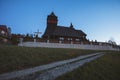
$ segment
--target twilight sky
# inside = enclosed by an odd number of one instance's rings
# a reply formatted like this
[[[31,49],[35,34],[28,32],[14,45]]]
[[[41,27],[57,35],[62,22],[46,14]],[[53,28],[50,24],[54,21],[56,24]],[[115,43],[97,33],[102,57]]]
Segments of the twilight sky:
[[[71,21],[72,22],[74,26],[75,29],[79,29],[83,31],[87,34],[87,38],[90,40],[95,40],[104,42],[109,40],[110,39],[115,39],[113,40],[117,42],[117,44],[120,44],[120,0],[0,0],[0,24],[2,25],[6,25],[12,29],[12,33],[21,33],[19,34],[33,33],[37,31],[39,29],[40,33],[41,32],[43,33],[39,35],[41,36],[44,32],[46,27],[46,21],[47,15],[48,15],[53,11],[58,18],[58,25],[65,26],[70,26]]]

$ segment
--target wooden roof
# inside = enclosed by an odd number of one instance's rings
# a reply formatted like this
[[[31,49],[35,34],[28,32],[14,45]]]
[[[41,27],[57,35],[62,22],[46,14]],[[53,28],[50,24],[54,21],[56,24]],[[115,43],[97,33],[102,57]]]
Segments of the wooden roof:
[[[52,31],[47,28],[46,32],[45,32],[44,36],[59,36],[66,37],[64,36],[71,37],[75,37],[79,38],[83,36],[87,36],[86,35],[82,30],[76,30],[72,27],[67,27],[61,26],[57,26],[54,31]]]
[[[53,35],[62,36],[74,37],[78,37],[85,36],[87,35],[82,31],[80,30],[76,30],[73,28],[67,27],[60,26],[56,27],[56,28],[53,34]]]

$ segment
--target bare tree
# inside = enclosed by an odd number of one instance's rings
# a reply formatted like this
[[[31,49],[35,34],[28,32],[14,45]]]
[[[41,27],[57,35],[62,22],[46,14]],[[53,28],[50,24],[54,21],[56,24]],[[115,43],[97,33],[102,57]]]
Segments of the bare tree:
[[[117,45],[113,37],[111,37],[109,41],[108,39],[108,43],[115,45]]]

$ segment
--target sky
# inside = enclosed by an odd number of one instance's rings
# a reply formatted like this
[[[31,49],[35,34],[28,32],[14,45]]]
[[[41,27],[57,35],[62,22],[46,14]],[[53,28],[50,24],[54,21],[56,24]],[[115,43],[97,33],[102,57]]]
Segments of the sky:
[[[120,44],[120,0],[0,0],[0,25],[6,25],[12,29],[12,33],[19,34],[25,34],[29,33],[30,34],[36,32],[39,28],[39,31],[43,33],[38,36],[42,36],[43,35],[46,28],[46,23],[47,15],[48,15],[53,11],[58,18],[58,25],[65,26],[69,27],[71,22],[72,22],[73,25],[75,29],[81,30],[85,32],[87,35],[87,39],[95,41],[93,40],[96,40],[102,42],[106,42],[111,39],[115,41],[118,44]]]

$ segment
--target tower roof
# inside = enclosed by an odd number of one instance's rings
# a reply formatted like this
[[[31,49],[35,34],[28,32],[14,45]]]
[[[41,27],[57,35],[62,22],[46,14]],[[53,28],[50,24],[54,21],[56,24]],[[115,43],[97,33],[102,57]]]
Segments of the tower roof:
[[[71,28],[73,28],[73,24],[71,22],[70,27]]]
[[[57,16],[53,13],[55,12],[51,12],[50,16]]]
[[[55,12],[50,12],[52,13],[47,16],[47,20],[52,20],[53,22],[53,20],[57,22],[58,21],[57,16],[53,13]]]

